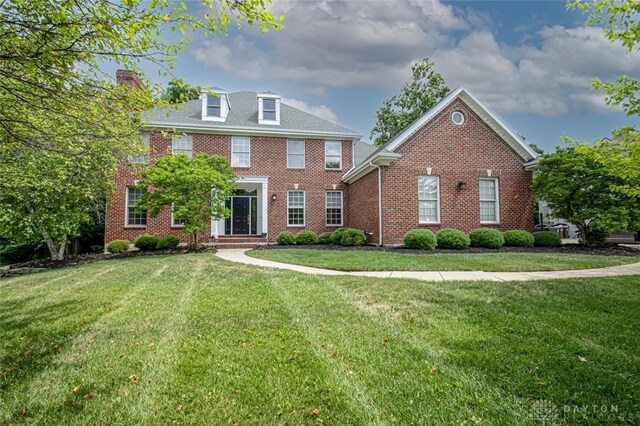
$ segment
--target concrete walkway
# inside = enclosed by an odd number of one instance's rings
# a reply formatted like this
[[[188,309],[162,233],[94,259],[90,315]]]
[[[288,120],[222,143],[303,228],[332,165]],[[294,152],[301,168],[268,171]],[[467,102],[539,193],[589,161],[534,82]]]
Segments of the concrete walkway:
[[[373,277],[390,278],[407,278],[428,281],[523,281],[553,279],[561,279],[587,277],[603,277],[633,275],[640,275],[640,263],[595,269],[534,272],[494,272],[472,271],[368,271],[347,272],[317,268],[288,264],[255,258],[245,255],[246,249],[223,249],[217,251],[216,256],[229,261],[263,267],[276,268],[317,275],[339,275]]]

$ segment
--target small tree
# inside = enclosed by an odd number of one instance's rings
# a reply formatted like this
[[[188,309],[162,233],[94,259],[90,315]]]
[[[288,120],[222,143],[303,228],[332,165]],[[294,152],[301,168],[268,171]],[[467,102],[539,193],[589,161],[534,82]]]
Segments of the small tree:
[[[160,99],[171,104],[181,104],[188,101],[198,99],[200,95],[200,87],[191,85],[180,79],[172,79],[165,90],[160,97]]]
[[[608,233],[614,230],[635,229],[638,223],[640,198],[612,190],[621,184],[620,178],[611,174],[609,169],[600,162],[581,152],[576,142],[565,148],[557,148],[555,153],[545,155],[540,162],[539,168],[534,175],[533,188],[536,196],[546,201],[555,216],[563,218],[576,225],[580,231],[582,243],[586,245],[595,245],[603,243]]]
[[[421,116],[446,96],[449,91],[441,74],[432,70],[435,64],[426,57],[412,66],[412,80],[402,86],[400,93],[386,100],[376,114],[376,124],[370,133],[375,145],[380,146]]]
[[[136,208],[142,211],[147,210],[151,217],[156,217],[166,205],[173,209],[174,218],[186,221],[182,231],[189,233],[189,248],[198,248],[198,233],[205,230],[210,221],[228,217],[230,213],[225,205],[225,201],[231,194],[235,178],[227,158],[197,152],[192,159],[183,153],[161,157],[153,164],[149,166],[142,172],[139,187],[151,189],[140,198]]]

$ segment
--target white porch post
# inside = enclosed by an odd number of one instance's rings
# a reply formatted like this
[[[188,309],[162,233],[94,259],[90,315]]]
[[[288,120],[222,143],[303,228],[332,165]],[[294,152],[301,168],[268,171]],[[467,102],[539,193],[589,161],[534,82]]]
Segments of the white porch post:
[[[261,230],[263,236],[267,236],[268,232],[268,205],[270,201],[268,193],[268,178],[262,182],[262,225]]]

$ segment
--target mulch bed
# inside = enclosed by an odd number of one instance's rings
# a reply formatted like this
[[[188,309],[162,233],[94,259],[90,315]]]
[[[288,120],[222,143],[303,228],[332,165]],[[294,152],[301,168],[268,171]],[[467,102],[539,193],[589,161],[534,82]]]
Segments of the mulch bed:
[[[189,253],[208,252],[213,252],[216,250],[211,247],[204,247],[197,250],[180,249],[176,249],[152,251],[141,251],[135,250],[113,254],[109,253],[91,254],[86,254],[75,256],[69,256],[62,260],[43,259],[11,264],[0,268],[0,276],[18,274],[21,269],[25,273],[45,269],[55,269],[64,267],[80,265],[100,260],[117,259],[145,256],[168,255],[176,255]]]
[[[610,244],[600,247],[588,247],[577,244],[567,244],[560,247],[502,247],[499,249],[492,249],[473,247],[463,250],[454,250],[446,249],[424,250],[406,249],[402,247],[384,247],[384,248],[373,246],[348,247],[337,245],[259,245],[256,250],[302,249],[327,250],[340,250],[351,251],[355,250],[372,251],[380,251],[394,253],[399,253],[420,254],[425,255],[450,253],[455,254],[498,253],[554,253],[594,255],[609,256],[633,256],[640,257],[640,244],[637,249],[615,244]]]

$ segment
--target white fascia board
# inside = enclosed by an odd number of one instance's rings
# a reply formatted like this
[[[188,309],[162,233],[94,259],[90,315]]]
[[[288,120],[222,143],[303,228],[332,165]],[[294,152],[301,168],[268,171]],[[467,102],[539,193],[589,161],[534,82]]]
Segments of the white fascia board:
[[[460,87],[453,91],[411,125],[404,130],[387,148],[390,151],[394,151],[414,134],[418,131],[457,98],[459,98],[464,102],[502,138],[526,161],[531,161],[539,156],[519,137],[514,132],[508,128],[504,122],[485,105],[464,88]]]
[[[235,126],[202,126],[190,124],[165,122],[149,122],[144,126],[147,128],[163,130],[178,130],[187,132],[189,131],[214,134],[237,135],[254,135],[277,136],[305,137],[308,138],[337,138],[343,140],[349,140],[356,141],[362,138],[362,135],[347,133],[299,130],[295,129],[267,128],[259,128]]]
[[[354,182],[363,177],[372,171],[375,170],[376,166],[386,166],[401,157],[400,154],[388,152],[382,152],[375,155],[358,166],[349,170],[349,171],[342,176],[342,181],[349,184]]]

